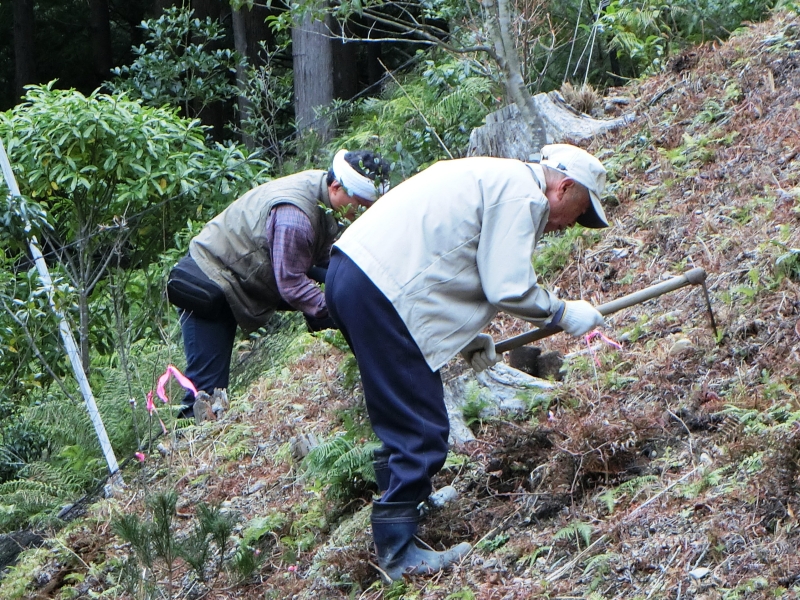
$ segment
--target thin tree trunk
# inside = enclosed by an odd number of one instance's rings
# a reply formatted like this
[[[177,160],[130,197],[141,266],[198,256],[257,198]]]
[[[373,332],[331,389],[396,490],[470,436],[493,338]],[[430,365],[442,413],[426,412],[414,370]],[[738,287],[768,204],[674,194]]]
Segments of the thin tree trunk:
[[[96,87],[107,79],[113,64],[110,24],[110,17],[108,0],[89,0],[90,18],[90,34],[92,46],[95,83]]]
[[[13,0],[13,24],[14,46],[15,78],[14,93],[15,101],[24,95],[24,85],[35,83],[37,79],[36,70],[34,32],[34,0]]]
[[[246,63],[240,60],[237,64],[236,75],[239,92],[237,99],[238,109],[239,126],[241,133],[242,141],[249,150],[254,150],[254,143],[252,137],[248,135],[244,132],[244,124],[248,121],[251,111],[251,105],[244,94],[247,86],[246,75]],[[243,57],[248,57],[248,49],[247,30],[245,12],[246,8],[242,7],[241,9],[232,11],[232,22],[234,37],[235,50]]]
[[[80,292],[78,297],[80,321],[79,324],[79,334],[80,352],[83,369],[87,376],[90,377],[90,356],[89,333],[90,324],[89,319],[88,292],[84,290]]]
[[[89,279],[91,273],[92,259],[89,249],[85,243],[79,243],[77,251],[77,279],[76,284],[78,299],[79,325],[78,330],[79,348],[82,365],[87,377],[90,377],[90,334],[89,297],[91,292]],[[81,238],[85,240],[88,228],[84,225],[80,230]]]
[[[323,109],[331,104],[334,97],[332,49],[329,29],[324,22],[312,19],[308,14],[302,20],[295,22],[292,33],[295,104],[295,118],[298,130],[311,129],[318,133],[323,140],[329,139],[331,123],[327,117],[316,117],[315,109]]]
[[[484,0],[483,5],[487,12],[487,20],[495,48],[496,58],[498,65],[504,73],[507,93],[512,101],[517,105],[523,120],[529,127],[536,151],[546,143],[546,137],[543,120],[537,113],[533,102],[533,98],[523,79],[511,29],[511,11],[508,0]]]

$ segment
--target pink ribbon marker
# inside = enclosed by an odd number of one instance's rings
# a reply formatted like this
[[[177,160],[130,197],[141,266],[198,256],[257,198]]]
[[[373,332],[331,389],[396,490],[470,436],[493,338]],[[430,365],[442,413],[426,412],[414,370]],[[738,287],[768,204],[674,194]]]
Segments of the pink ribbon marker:
[[[601,333],[599,330],[595,330],[585,335],[585,340],[594,361],[597,366],[600,366],[600,362],[596,355],[591,345],[591,341],[596,338],[600,338],[600,340],[608,345],[618,349],[622,349],[622,345]]]
[[[158,396],[164,403],[168,403],[169,401],[165,391],[165,385],[168,380],[170,375],[173,375],[180,385],[186,389],[191,391],[196,395],[197,391],[192,382],[186,377],[173,365],[168,365],[166,371],[158,380],[156,392]]]

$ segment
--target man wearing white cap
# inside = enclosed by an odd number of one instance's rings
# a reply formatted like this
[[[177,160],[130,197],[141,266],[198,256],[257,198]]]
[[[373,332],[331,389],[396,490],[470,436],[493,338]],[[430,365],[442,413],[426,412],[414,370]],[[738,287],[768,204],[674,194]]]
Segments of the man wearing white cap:
[[[563,301],[539,286],[530,260],[541,235],[579,223],[592,229],[609,226],[599,199],[605,186],[606,169],[596,158],[576,146],[557,144],[544,147],[537,162],[481,157],[439,162],[389,191],[379,204],[351,226],[334,246],[325,289],[329,312],[347,339],[358,361],[371,425],[383,445],[374,462],[382,497],[373,503],[372,525],[379,566],[389,579],[398,580],[405,574],[431,574],[457,561],[470,550],[466,542],[444,552],[422,549],[413,541],[419,519],[418,505],[431,493],[431,477],[441,469],[447,456],[449,427],[439,369],[459,352],[478,371],[498,362],[492,338],[480,332],[501,310],[545,327],[558,327],[576,337],[603,324],[603,316],[584,300]]]
[[[181,324],[187,365],[185,373],[197,389],[212,394],[214,389],[226,389],[229,382],[229,368],[237,325],[247,332],[263,327],[276,310],[297,310],[303,312],[310,329],[315,330],[333,326],[322,291],[312,278],[317,267],[328,263],[331,245],[342,229],[336,215],[353,220],[357,207],[370,207],[385,189],[390,169],[379,156],[367,151],[340,151],[335,155],[329,171],[309,170],[268,182],[246,193],[208,223],[190,243],[189,253],[171,271],[167,288],[170,301],[181,309]],[[194,396],[190,391],[184,399],[181,416],[192,416]]]

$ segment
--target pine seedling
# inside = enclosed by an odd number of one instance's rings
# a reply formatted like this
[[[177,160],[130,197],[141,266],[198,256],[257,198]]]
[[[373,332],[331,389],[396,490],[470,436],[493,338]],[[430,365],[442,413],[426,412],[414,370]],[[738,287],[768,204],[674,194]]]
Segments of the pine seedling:
[[[179,551],[180,555],[194,571],[201,582],[206,582],[205,571],[205,567],[209,559],[211,551],[211,547],[208,538],[208,534],[200,525],[196,525],[194,530],[180,545]]]
[[[228,543],[231,537],[236,520],[232,515],[228,515],[222,514],[219,506],[211,506],[204,504],[199,504],[197,513],[201,530],[210,534],[211,538],[215,544],[219,553],[219,566],[217,570],[218,576],[226,552]]]
[[[126,514],[116,519],[112,523],[112,528],[115,533],[126,542],[130,543],[136,558],[141,564],[150,569],[153,569],[153,555],[149,529],[147,525],[141,522],[139,516],[135,514]]]
[[[135,555],[139,562],[152,571],[154,567],[156,559],[160,559],[166,567],[168,578],[168,598],[172,597],[174,563],[180,555],[180,545],[175,536],[172,525],[173,520],[176,513],[177,495],[174,491],[157,493],[147,504],[152,514],[152,521],[143,523],[138,516],[131,514],[122,516],[112,521],[112,527],[116,534],[126,541],[131,544]]]
[[[587,547],[590,543],[593,529],[588,523],[578,522],[574,522],[555,533],[553,540],[569,539],[574,536],[577,548],[580,550],[580,540],[582,539]]]
[[[264,560],[262,554],[258,548],[247,543],[243,540],[239,545],[230,563],[230,567],[239,582],[243,582],[249,579],[260,567]]]
[[[155,555],[161,559],[166,565],[168,577],[168,592],[170,598],[172,594],[174,564],[179,555],[180,547],[175,537],[172,526],[172,522],[176,514],[177,495],[173,490],[156,494],[149,504],[153,514],[153,518],[150,530]]]

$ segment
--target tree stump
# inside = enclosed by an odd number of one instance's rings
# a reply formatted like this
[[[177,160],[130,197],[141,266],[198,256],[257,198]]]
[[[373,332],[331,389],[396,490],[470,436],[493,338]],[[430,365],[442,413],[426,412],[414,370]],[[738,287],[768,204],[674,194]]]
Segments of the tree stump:
[[[488,115],[484,126],[474,129],[471,134],[467,156],[486,156],[510,158],[526,161],[530,160],[531,155],[539,152],[542,146],[553,143],[573,143],[590,138],[628,124],[633,121],[635,114],[629,114],[613,119],[606,120],[593,118],[577,111],[566,103],[560,93],[555,91],[548,93],[540,93],[532,98],[536,114],[535,123],[531,126],[521,119],[519,110],[514,103]]]

